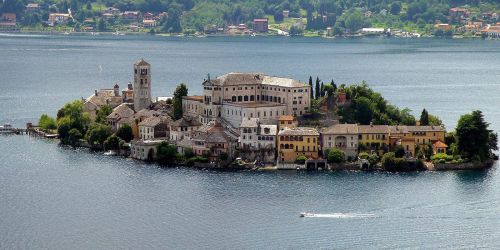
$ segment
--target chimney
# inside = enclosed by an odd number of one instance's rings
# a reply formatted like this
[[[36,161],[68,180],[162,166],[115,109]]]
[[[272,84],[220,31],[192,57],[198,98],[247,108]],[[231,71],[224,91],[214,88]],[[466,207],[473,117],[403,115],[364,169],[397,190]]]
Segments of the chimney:
[[[370,126],[373,127],[373,122],[370,122]]]
[[[132,83],[129,82],[128,85],[128,90],[133,90],[133,86]]]
[[[96,89],[94,92],[96,97],[97,95],[98,97],[98,93]]]

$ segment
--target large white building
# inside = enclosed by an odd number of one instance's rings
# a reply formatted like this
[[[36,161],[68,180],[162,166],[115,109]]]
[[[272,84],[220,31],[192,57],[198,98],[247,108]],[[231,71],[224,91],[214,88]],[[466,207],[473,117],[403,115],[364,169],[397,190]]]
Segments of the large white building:
[[[269,76],[258,73],[229,73],[214,79],[207,79],[203,82],[204,90],[203,96],[188,96],[183,98],[183,110],[185,115],[192,116],[199,116],[202,123],[207,123],[214,120],[219,117],[231,124],[231,125],[238,129],[243,119],[250,118],[259,118],[262,123],[277,123],[279,116],[286,115],[300,116],[309,111],[310,105],[310,86],[293,79]]]

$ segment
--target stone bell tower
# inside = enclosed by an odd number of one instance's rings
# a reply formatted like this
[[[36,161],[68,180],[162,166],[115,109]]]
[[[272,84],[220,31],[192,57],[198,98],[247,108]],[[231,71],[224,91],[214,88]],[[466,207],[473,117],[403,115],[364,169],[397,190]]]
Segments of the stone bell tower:
[[[141,59],[134,64],[134,89],[133,87],[134,95],[134,110],[137,112],[145,108],[149,108],[152,102],[151,97],[151,72],[150,68],[151,68],[150,64],[145,61]]]

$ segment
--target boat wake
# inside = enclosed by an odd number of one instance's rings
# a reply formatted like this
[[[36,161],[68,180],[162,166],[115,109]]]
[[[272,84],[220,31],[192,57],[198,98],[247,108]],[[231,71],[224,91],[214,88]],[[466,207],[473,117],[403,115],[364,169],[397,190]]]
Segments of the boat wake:
[[[364,218],[375,218],[376,216],[375,214],[371,214],[351,213],[335,213],[325,214],[305,213],[301,213],[301,217],[314,218],[328,218],[345,219]]]

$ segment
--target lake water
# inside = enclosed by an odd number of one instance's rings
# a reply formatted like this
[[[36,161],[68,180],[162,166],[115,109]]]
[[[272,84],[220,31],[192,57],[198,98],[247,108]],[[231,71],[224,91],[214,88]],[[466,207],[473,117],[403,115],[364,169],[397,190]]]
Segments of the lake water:
[[[0,249],[54,249],[235,248],[494,248],[500,247],[500,174],[497,166],[487,171],[473,172],[414,173],[402,174],[350,172],[321,173],[287,172],[221,172],[168,168],[61,147],[56,142],[22,136],[1,136],[0,144]],[[328,39],[235,37],[231,38],[173,38],[142,36],[99,36],[93,37],[0,35],[0,123],[8,122],[19,127],[30,121],[36,121],[41,113],[55,114],[61,105],[76,98],[86,97],[98,88],[111,87],[118,81],[123,88],[132,77],[132,63],[141,57],[152,64],[153,96],[170,96],[177,83],[186,82],[192,95],[201,93],[201,83],[208,73],[213,77],[232,71],[264,73],[295,78],[307,82],[309,75],[348,84],[365,80],[391,102],[402,107],[408,107],[418,114],[423,107],[442,118],[448,128],[453,128],[460,115],[475,109],[482,109],[493,130],[500,131],[499,89],[500,85],[500,41],[421,39],[417,40],[377,39]],[[298,218],[303,210],[325,215],[311,218]]]

